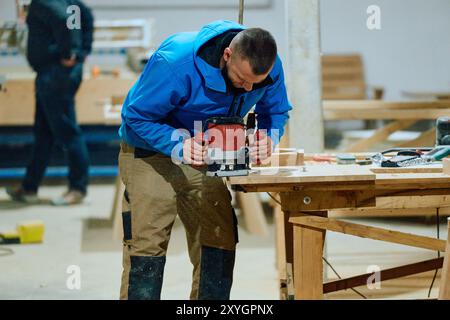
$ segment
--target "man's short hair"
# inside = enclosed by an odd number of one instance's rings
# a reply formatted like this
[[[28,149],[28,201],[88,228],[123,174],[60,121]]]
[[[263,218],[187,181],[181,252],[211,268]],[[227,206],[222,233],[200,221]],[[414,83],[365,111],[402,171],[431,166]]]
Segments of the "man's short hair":
[[[248,60],[254,74],[257,75],[261,75],[267,73],[274,64],[277,54],[277,47],[276,42],[272,35],[266,30],[259,28],[250,28],[242,31],[237,34],[230,45],[237,54],[242,58]]]

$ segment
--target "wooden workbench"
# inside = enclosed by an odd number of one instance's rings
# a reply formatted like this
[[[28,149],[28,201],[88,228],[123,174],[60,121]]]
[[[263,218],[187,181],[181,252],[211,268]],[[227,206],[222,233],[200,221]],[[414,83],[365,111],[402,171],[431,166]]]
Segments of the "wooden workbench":
[[[278,193],[281,204],[281,229],[277,230],[282,243],[283,252],[279,253],[284,261],[280,276],[281,297],[295,297],[295,299],[322,299],[324,293],[365,285],[372,274],[361,275],[328,283],[323,283],[323,267],[322,258],[326,230],[367,238],[437,251],[446,252],[445,257],[420,262],[381,271],[380,280],[393,279],[444,267],[442,271],[439,299],[450,299],[450,246],[448,241],[342,221],[328,217],[328,213],[333,210],[409,210],[419,209],[436,211],[450,207],[450,176],[433,167],[428,173],[426,168],[414,169],[413,168],[386,170],[377,170],[369,166],[345,165],[307,165],[299,167],[260,168],[247,177],[231,177],[228,182],[238,190],[249,192],[265,192]]]

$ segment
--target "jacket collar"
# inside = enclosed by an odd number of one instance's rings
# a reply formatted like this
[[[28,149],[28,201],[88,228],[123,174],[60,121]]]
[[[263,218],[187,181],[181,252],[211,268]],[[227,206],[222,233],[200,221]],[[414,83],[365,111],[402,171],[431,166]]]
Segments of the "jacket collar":
[[[245,27],[235,22],[224,20],[218,20],[204,26],[197,35],[194,44],[194,58],[195,64],[205,81],[206,87],[215,91],[225,93],[227,90],[225,81],[221,73],[221,70],[210,65],[198,56],[197,54],[200,47],[213,38],[228,31],[233,30],[241,31],[245,29]]]
[[[230,30],[236,30],[240,31],[245,29],[244,26],[234,22],[225,20],[218,20],[204,26],[197,35],[194,44],[194,60],[195,64],[205,81],[205,85],[210,89],[223,93],[227,93],[227,86],[222,74],[222,70],[219,68],[215,68],[199,57],[197,54],[200,47],[213,38]],[[260,85],[255,85],[255,89],[268,85],[273,83],[273,69],[268,77]]]

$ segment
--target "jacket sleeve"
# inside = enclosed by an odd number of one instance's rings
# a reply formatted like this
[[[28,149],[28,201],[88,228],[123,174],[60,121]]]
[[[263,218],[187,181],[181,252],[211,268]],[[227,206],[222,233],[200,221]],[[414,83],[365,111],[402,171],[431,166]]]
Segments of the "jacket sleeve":
[[[66,24],[68,16],[66,12],[67,8],[64,1],[33,1],[29,14],[33,14],[50,25],[57,47],[60,58],[69,59],[72,54],[72,35]],[[33,12],[30,11],[34,8]]]
[[[274,83],[268,87],[262,98],[256,105],[255,110],[258,129],[266,129],[269,135],[274,142],[274,146],[278,144],[284,132],[285,125],[289,117],[288,112],[293,108],[288,100],[284,79],[284,74],[281,61],[278,57],[274,68],[276,68],[275,72],[276,76],[273,79]]]
[[[168,156],[171,156],[172,151],[180,141],[172,141],[172,136],[175,130],[172,126],[165,124],[162,120],[170,115],[168,114],[183,102],[186,95],[186,86],[174,72],[168,62],[159,53],[155,53],[151,57],[146,66],[144,71],[136,84],[130,92],[126,102],[122,116],[125,125],[148,144],[152,148]]]

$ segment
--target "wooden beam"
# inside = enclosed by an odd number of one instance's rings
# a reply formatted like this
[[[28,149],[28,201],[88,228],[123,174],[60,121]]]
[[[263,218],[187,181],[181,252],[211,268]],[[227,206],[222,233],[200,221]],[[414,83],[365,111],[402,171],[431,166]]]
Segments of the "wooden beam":
[[[381,209],[386,208],[399,208],[403,209],[407,208],[411,209],[426,208],[430,208],[434,207],[436,208],[450,206],[450,195],[425,195],[421,196],[406,196],[384,197],[377,197],[376,202],[376,207]]]
[[[408,120],[417,120],[430,119],[434,120],[440,116],[450,114],[450,101],[442,100],[444,101],[405,102],[390,102],[375,100],[356,100],[352,101],[348,100],[325,100],[323,102],[324,120],[348,120],[352,119],[359,120],[383,119]]]
[[[324,238],[324,230],[315,228],[305,227],[301,225],[294,225],[294,276],[295,298],[297,300],[317,300],[323,298],[323,262],[322,262]]]
[[[441,300],[450,300],[450,219],[448,219],[448,232],[446,244],[446,250],[444,258],[443,267],[443,268],[440,281],[439,298]]]
[[[364,207],[375,207],[375,190],[339,191],[307,191],[303,191],[288,193],[283,193],[281,199],[283,207],[283,210],[292,212],[309,211],[316,211],[334,209]]]
[[[369,110],[378,110],[382,109],[387,110],[410,110],[439,109],[445,109],[450,108],[450,101],[390,101],[368,100],[328,100],[323,102],[324,110],[331,111],[340,111],[344,110],[348,111]]]
[[[369,150],[373,146],[378,143],[387,139],[391,134],[395,132],[409,127],[413,125],[413,124],[418,121],[414,120],[397,120],[399,121],[394,121],[375,131],[373,135],[365,139],[361,139],[349,147],[345,152],[361,152]]]
[[[281,206],[275,203],[274,210],[275,231],[276,243],[276,256],[277,266],[279,277],[279,279],[287,279],[286,270],[286,257],[285,236],[285,232],[284,223],[285,219],[284,217],[285,213],[281,210]],[[279,199],[279,195],[275,196]]]
[[[436,208],[407,209],[389,209],[367,208],[357,208],[351,209],[332,210],[327,213],[330,218],[339,218],[362,217],[405,217],[418,216],[423,217],[436,215]],[[449,213],[440,212],[441,216]]]
[[[301,225],[314,228],[323,229],[355,236],[399,244],[443,252],[446,246],[446,242],[443,240],[400,232],[376,227],[372,227],[358,224],[341,221],[334,219],[312,216],[291,216],[290,222],[297,225]]]
[[[446,175],[450,175],[450,158],[447,158],[443,159],[443,173]]]
[[[398,278],[442,268],[443,262],[444,259],[442,257],[420,262],[383,270],[380,271],[380,281],[384,281]],[[368,278],[374,275],[374,272],[338,280],[326,283],[323,286],[323,292],[328,293],[360,286],[367,285]]]

